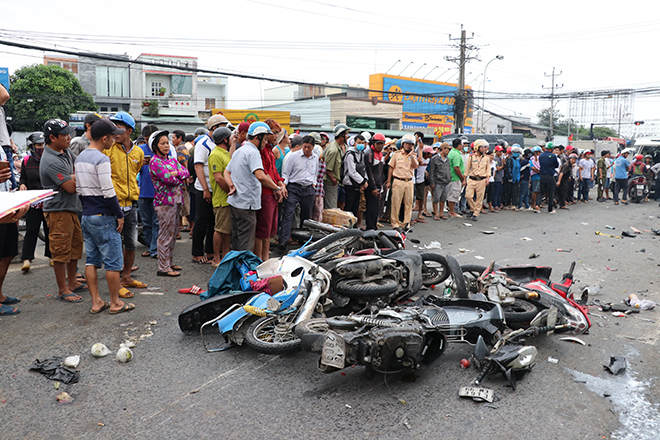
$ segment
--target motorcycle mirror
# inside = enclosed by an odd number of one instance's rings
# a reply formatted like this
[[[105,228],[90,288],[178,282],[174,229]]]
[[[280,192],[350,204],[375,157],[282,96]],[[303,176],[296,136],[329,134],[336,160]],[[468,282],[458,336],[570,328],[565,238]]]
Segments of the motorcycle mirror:
[[[292,277],[296,277],[300,275],[304,269],[302,266],[300,267],[299,267],[293,271],[292,271],[291,275]]]
[[[410,241],[414,244],[419,244],[422,242],[419,239],[409,238],[409,242]]]

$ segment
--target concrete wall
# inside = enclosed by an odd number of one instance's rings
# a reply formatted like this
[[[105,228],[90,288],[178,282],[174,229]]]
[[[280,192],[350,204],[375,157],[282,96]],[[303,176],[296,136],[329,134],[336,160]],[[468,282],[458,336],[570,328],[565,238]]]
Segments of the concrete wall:
[[[331,104],[330,127],[340,123],[346,123],[346,117],[351,116],[393,120],[398,121],[396,129],[401,129],[402,107],[400,103],[377,101],[375,105],[371,99],[364,99],[330,98],[332,105]]]

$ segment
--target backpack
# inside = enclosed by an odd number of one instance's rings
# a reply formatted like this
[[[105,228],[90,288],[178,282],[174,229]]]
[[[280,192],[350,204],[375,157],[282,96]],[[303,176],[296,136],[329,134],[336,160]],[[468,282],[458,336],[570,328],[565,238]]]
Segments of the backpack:
[[[346,170],[344,166],[346,162],[348,155],[351,154],[355,159],[357,152],[350,150],[346,152],[346,153],[342,161],[340,169],[341,181],[342,183],[346,175]],[[364,160],[356,163],[356,171],[366,179],[366,169]],[[356,183],[351,177],[352,186],[357,186],[360,184]]]

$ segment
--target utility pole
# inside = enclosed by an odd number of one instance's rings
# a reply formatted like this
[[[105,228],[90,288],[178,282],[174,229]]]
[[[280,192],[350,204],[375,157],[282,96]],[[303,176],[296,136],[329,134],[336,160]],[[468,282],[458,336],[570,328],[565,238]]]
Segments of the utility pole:
[[[455,133],[463,133],[466,107],[465,78],[465,64],[472,59],[477,59],[477,57],[470,57],[467,52],[476,49],[475,46],[467,44],[467,40],[474,38],[474,32],[470,38],[466,38],[466,32],[461,24],[461,35],[460,39],[456,38],[453,39],[449,36],[450,41],[455,41],[460,40],[459,50],[460,52],[459,57],[453,57],[445,56],[445,60],[455,62],[459,65],[459,75],[458,92],[455,98],[454,106],[455,126]]]
[[[553,128],[554,120],[554,116],[555,90],[563,87],[563,84],[559,85],[555,85],[555,78],[561,75],[562,71],[557,74],[555,72],[555,68],[553,67],[551,76],[547,74],[543,73],[545,77],[551,77],[551,89],[550,98],[551,102],[550,123],[550,140],[554,139],[554,126]],[[541,87],[544,88],[544,86]]]

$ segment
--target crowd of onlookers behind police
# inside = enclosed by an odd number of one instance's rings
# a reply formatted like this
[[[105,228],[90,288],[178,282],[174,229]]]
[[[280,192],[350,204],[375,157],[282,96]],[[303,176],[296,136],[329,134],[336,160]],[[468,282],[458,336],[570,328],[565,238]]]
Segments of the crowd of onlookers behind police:
[[[234,126],[221,114],[214,115],[192,136],[178,129],[171,132],[147,124],[133,143],[136,122],[129,113],[119,112],[105,120],[95,113],[85,116],[85,134],[71,140],[72,128],[62,120],[52,119],[28,138],[29,153],[19,164],[15,174],[10,167],[0,171],[0,190],[11,190],[19,170],[21,176],[15,184],[20,190],[49,188],[58,192],[52,198],[4,218],[0,228],[0,289],[10,260],[18,253],[18,235],[15,220],[27,212],[22,271],[29,271],[41,225],[46,233],[45,257],[50,258],[58,288],[57,298],[66,302],[82,302],[81,292],[89,291],[93,302],[90,312],[95,314],[107,309],[111,315],[132,310],[136,305],[121,300],[135,296],[130,289],[147,288],[147,284],[132,278],[138,241],[138,216],[141,220],[146,250],[140,255],[158,259],[157,276],[178,277],[182,268],[173,261],[174,246],[183,231],[192,235],[192,262],[217,267],[229,250],[250,250],[264,260],[269,258],[271,242],[281,249],[297,244],[290,233],[307,219],[322,220],[324,209],[338,208],[355,214],[358,228],[378,229],[388,222],[392,228],[407,228],[416,223],[466,217],[476,222],[480,215],[504,210],[540,212],[544,202],[551,214],[578,202],[589,203],[589,188],[598,185],[598,202],[610,199],[610,189],[616,205],[621,190],[626,204],[628,174],[646,174],[650,180],[660,171],[647,165],[638,157],[630,163],[625,149],[616,160],[605,150],[596,162],[589,150],[581,152],[547,143],[527,149],[501,141],[492,146],[482,138],[469,145],[466,138],[455,138],[452,143],[425,145],[423,133],[407,134],[397,141],[378,133],[350,134],[351,130],[345,123],[334,127],[332,139],[326,132],[291,136],[275,119]],[[20,299],[0,294],[0,315],[19,313],[14,306]],[[110,302],[100,299],[97,269],[105,266]],[[0,142],[10,145],[2,113]],[[84,247],[86,252],[85,275],[77,271]],[[1,87],[0,105],[10,97]],[[429,194],[433,202],[430,214],[427,208]],[[3,149],[0,159],[7,160]]]

